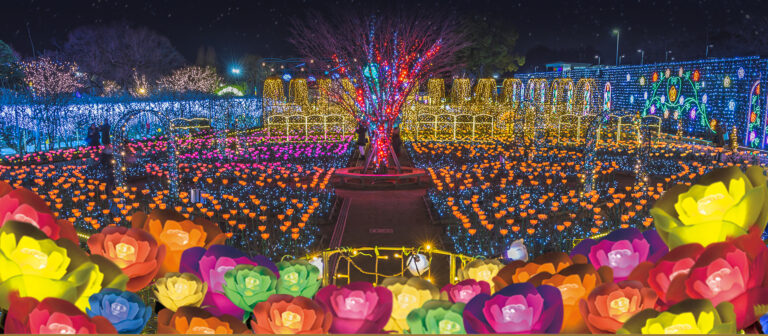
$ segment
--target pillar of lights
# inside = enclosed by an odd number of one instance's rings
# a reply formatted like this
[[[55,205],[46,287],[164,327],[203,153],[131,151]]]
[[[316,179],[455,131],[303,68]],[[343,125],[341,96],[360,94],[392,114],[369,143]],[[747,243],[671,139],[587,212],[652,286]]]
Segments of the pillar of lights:
[[[545,80],[549,82],[559,78],[572,78],[574,82],[585,78],[594,80],[600,90],[610,87],[610,109],[619,114],[623,111],[645,115],[655,115],[662,118],[664,132],[676,133],[678,118],[682,118],[683,135],[707,138],[711,137],[710,120],[716,119],[724,124],[725,129],[737,128],[740,144],[756,148],[768,148],[768,113],[768,93],[760,87],[760,77],[768,71],[768,60],[757,57],[740,57],[738,58],[713,59],[600,68],[587,68],[564,71],[525,73],[514,75],[523,82]],[[600,97],[604,97],[606,93],[600,91]]]

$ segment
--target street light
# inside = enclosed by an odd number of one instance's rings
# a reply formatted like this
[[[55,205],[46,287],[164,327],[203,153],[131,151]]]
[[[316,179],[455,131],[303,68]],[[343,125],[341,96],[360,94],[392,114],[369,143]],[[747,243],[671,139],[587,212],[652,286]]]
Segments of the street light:
[[[618,66],[620,61],[619,60],[619,46],[620,34],[620,30],[617,28],[613,30],[613,34],[615,34],[617,38],[616,49],[616,65]]]
[[[619,65],[620,65],[622,60],[623,60],[624,57],[625,59],[625,55],[621,55],[619,59]]]
[[[640,53],[641,53],[641,64],[639,65],[643,65],[644,57],[644,50],[640,49],[638,49],[637,52]]]
[[[708,53],[709,49],[714,47],[714,44],[707,44],[705,54],[705,59],[709,58],[708,57]]]
[[[237,76],[241,74],[241,70],[240,67],[236,66],[233,66],[230,70],[230,71],[233,75]]]
[[[665,52],[665,62],[669,62],[668,61],[669,54],[673,53],[671,52],[673,51],[669,50]]]
[[[598,65],[599,67],[601,63],[601,59],[599,55],[595,55],[594,58],[598,60]]]

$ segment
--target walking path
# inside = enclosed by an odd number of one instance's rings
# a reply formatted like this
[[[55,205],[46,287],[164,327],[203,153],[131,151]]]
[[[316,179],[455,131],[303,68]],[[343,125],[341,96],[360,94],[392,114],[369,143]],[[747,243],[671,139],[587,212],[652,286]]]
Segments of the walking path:
[[[394,247],[407,246],[417,247],[428,243],[438,248],[441,234],[440,228],[431,224],[425,203],[422,198],[425,194],[425,189],[399,190],[350,190],[336,189],[337,195],[345,199],[345,206],[348,202],[348,211],[344,212],[346,207],[342,207],[336,229],[342,232],[340,239],[335,232],[331,243],[338,242],[338,246],[349,247],[378,246],[390,246]]]

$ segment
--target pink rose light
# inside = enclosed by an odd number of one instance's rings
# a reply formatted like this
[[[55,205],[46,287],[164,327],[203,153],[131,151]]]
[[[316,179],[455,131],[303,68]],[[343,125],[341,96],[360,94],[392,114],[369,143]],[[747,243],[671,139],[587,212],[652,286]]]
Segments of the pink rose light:
[[[316,295],[315,299],[327,312],[331,312],[333,316],[333,322],[330,329],[330,333],[380,333],[390,318],[392,310],[392,294],[386,287],[375,287],[371,284],[366,282],[354,282],[341,288],[333,285],[322,288]]]
[[[571,255],[580,254],[586,256],[594,267],[608,266],[612,269],[615,282],[626,280],[632,271],[641,263],[645,261],[656,262],[668,252],[668,248],[655,230],[648,230],[641,233],[637,228],[615,230],[600,240],[585,239],[572,250]]]
[[[490,284],[484,281],[477,281],[474,279],[467,279],[454,285],[448,284],[441,289],[441,292],[447,293],[450,300],[453,303],[461,302],[466,304],[478,294],[485,294],[490,295],[491,293]]]

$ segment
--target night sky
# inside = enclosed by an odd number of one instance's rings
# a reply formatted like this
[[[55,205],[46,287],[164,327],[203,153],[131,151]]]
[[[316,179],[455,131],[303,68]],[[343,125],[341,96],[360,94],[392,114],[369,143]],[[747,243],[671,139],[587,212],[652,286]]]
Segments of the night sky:
[[[526,68],[557,60],[594,62],[593,55],[600,53],[603,63],[614,64],[616,39],[610,34],[614,27],[621,30],[620,53],[627,56],[622,63],[640,63],[639,48],[646,50],[645,62],[663,61],[665,50],[672,50],[672,56],[679,60],[703,58],[707,41],[714,45],[709,56],[722,57],[766,54],[768,35],[768,1],[728,1],[578,0],[560,1],[538,0],[515,1],[507,0],[453,0],[441,1],[411,0],[414,11],[430,11],[437,8],[459,17],[470,16],[512,24],[520,35],[517,51],[528,56]],[[0,40],[6,41],[23,56],[31,56],[32,52],[27,31],[27,24],[36,50],[55,49],[65,41],[67,32],[77,26],[123,20],[146,26],[166,36],[189,62],[194,62],[198,48],[203,45],[213,45],[221,62],[233,61],[248,52],[266,57],[283,57],[298,56],[288,41],[290,18],[303,16],[309,10],[333,15],[354,1],[286,0],[235,0],[193,1],[154,0],[150,1],[112,0],[67,1],[61,0],[3,0],[3,18],[0,22]],[[382,1],[361,1],[365,6],[378,6]]]

